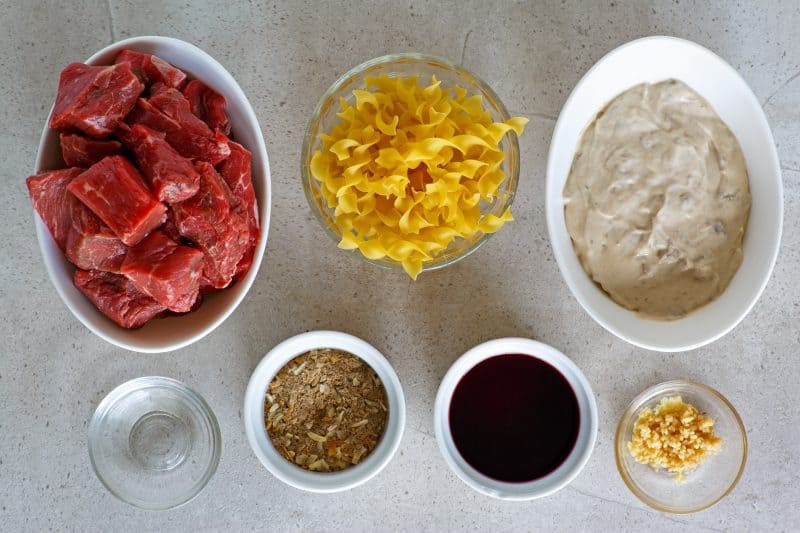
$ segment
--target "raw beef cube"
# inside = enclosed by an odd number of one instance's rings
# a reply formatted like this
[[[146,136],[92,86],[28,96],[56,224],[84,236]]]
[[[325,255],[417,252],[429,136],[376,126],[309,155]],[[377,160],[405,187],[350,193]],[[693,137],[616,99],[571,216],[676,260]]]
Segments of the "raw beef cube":
[[[182,235],[198,245],[204,253],[203,275],[206,281],[200,283],[211,285],[216,288],[224,288],[230,283],[235,274],[237,265],[248,246],[248,234],[247,221],[232,209],[236,201],[225,182],[209,163],[197,162],[197,168],[201,175],[199,193],[193,197],[173,206],[177,228]]]
[[[135,167],[124,156],[111,156],[105,158],[91,167],[73,180],[68,186],[68,190],[94,212],[128,246],[134,246],[151,231],[162,224],[165,220],[166,206],[152,196]]]
[[[202,293],[197,295],[197,297],[194,303],[191,307],[188,312],[177,312],[166,310],[162,316],[164,317],[175,316],[182,316],[189,313],[196,311],[202,304],[204,299]]]
[[[154,83],[150,88],[149,95],[151,98],[160,94],[164,93],[171,88],[163,83]]]
[[[181,242],[182,237],[179,232],[175,223],[175,218],[174,213],[172,209],[168,207],[166,215],[166,219],[160,230],[164,232],[169,238],[177,242]]]
[[[191,161],[178,154],[164,138],[165,134],[151,129],[137,123],[130,130],[130,135],[125,137],[127,147],[135,154],[138,167],[148,179],[151,191],[161,200],[170,203],[180,202],[196,194],[199,188],[199,175]]]
[[[224,97],[199,80],[192,80],[183,88],[182,92],[190,104],[190,108],[193,114],[202,120],[213,130],[218,130],[227,135],[230,133],[230,122],[226,112],[226,101]]]
[[[181,126],[191,137],[201,144],[192,149],[197,154],[194,158],[208,162],[214,165],[228,157],[230,152],[225,134],[219,131],[212,131],[204,121],[193,114],[190,103],[182,93],[174,88],[160,91],[150,99],[150,103]]]
[[[248,247],[242,259],[237,267],[236,278],[239,278],[249,270],[260,234],[258,212],[251,174],[251,153],[241,145],[229,140],[231,155],[219,165],[219,172],[231,190],[232,194],[239,200],[236,210],[248,221],[249,233]]]
[[[88,271],[79,269],[74,272],[73,281],[76,286],[101,312],[121,326],[128,329],[138,328],[154,317],[165,310],[165,307],[138,290],[128,278],[118,274],[99,271]]]
[[[187,78],[186,74],[182,71],[157,56],[133,51],[134,50],[124,50],[116,56],[115,63],[130,62],[134,73],[138,76],[140,80],[148,86],[154,83],[159,82],[171,87],[179,88]]]
[[[102,140],[92,139],[79,134],[69,133],[60,133],[60,141],[63,159],[68,166],[80,167],[87,168],[107,156],[120,154],[122,150],[122,146],[120,142],[113,140]]]
[[[219,173],[237,200],[236,205],[241,215],[246,219],[251,230],[250,240],[254,243],[259,237],[259,221],[255,193],[252,183],[251,153],[237,142],[229,141],[231,155],[219,165]]]
[[[234,281],[238,281],[242,279],[249,271],[252,265],[255,252],[255,247],[251,247],[253,246],[247,248],[244,255],[237,265],[236,270],[234,277]]]
[[[29,192],[30,198],[34,208],[48,228],[53,238],[61,250],[65,249],[67,239],[71,226],[71,208],[72,196],[67,192],[67,187],[71,181],[84,171],[79,168],[70,168],[45,172],[27,178],[26,182]]]
[[[131,146],[133,139],[131,135],[131,128],[127,123],[122,122],[114,133],[114,135],[118,141],[120,141],[123,146]]]
[[[199,289],[198,291],[190,292],[185,294],[174,301],[173,309],[167,309],[179,314],[187,313],[195,309],[195,302],[200,298]],[[202,261],[201,259],[199,270],[202,270]],[[199,288],[199,279],[198,281],[198,290]],[[200,253],[202,257],[202,252],[200,252]]]
[[[104,137],[110,135],[133,107],[145,87],[132,71],[130,63],[125,63],[109,66],[95,67],[73,62],[62,71],[57,96],[49,126],[59,131],[74,129],[78,129],[93,137]]]
[[[82,270],[97,270],[113,272],[118,272],[128,250],[127,246],[88,208],[73,196],[71,195],[72,201],[71,217],[72,227],[68,235],[65,253],[68,259]]]
[[[169,309],[176,312],[188,312],[197,298],[200,278],[202,272],[203,252],[190,247],[179,245],[160,231],[153,231],[150,235],[129,250],[120,272],[130,279],[138,289]]]
[[[180,91],[170,88],[159,92],[148,100],[140,99],[127,119],[129,124],[141,124],[166,134],[166,140],[184,157],[206,161],[214,165],[228,157],[230,153],[226,136],[220,132],[214,132],[201,120],[191,112],[189,103]]]
[[[200,297],[202,297],[213,292],[217,290],[217,289],[210,280],[203,275],[200,281]]]
[[[126,117],[126,121],[129,126],[140,124],[165,133],[168,141],[181,140],[188,143],[188,137],[185,137],[180,134],[180,124],[171,119],[164,114],[150,103],[147,99],[139,98],[130,114]]]

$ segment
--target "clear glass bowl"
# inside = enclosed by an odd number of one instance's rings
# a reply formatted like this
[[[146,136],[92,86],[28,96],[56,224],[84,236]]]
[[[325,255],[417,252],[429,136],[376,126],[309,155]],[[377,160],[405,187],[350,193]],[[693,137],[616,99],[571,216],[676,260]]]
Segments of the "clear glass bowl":
[[[740,478],[744,469],[747,453],[747,441],[745,428],[739,415],[730,402],[717,391],[705,385],[683,380],[673,380],[656,385],[644,391],[633,400],[622,416],[616,431],[615,444],[616,463],[620,474],[631,491],[646,504],[660,511],[679,514],[696,512],[714,505],[731,492]],[[646,408],[654,408],[664,397],[681,396],[684,402],[691,404],[714,419],[714,431],[722,440],[722,448],[717,454],[709,456],[697,469],[686,474],[686,482],[676,482],[670,473],[635,461],[626,447],[631,438],[634,425],[640,414]]]
[[[189,501],[201,491],[216,471],[221,449],[220,431],[214,414],[203,399],[181,382],[164,377],[143,377],[126,382],[114,389],[101,401],[90,422],[88,433],[88,443],[91,462],[97,476],[110,492],[127,503],[147,510],[163,510],[178,506]]]
[[[314,154],[322,145],[320,134],[330,131],[338,122],[339,99],[343,98],[350,103],[354,102],[353,90],[364,88],[364,77],[385,74],[390,77],[418,76],[420,84],[428,83],[434,74],[442,83],[442,87],[453,88],[456,84],[466,89],[470,95],[479,94],[483,97],[484,106],[491,114],[494,121],[507,121],[510,117],[508,111],[491,88],[474,74],[441,58],[413,53],[405,53],[378,57],[355,67],[340,77],[324,94],[315,109],[306,131],[301,154],[301,175],[305,194],[312,211],[327,233],[338,243],[342,235],[335,223],[334,210],[328,207],[320,193],[320,183],[313,178],[310,171],[310,161]],[[512,204],[519,177],[519,148],[517,136],[509,133],[502,138],[500,146],[505,154],[505,159],[502,165],[506,178],[499,188],[495,200],[490,204],[482,202],[482,214],[492,213],[499,216]],[[493,234],[478,233],[470,239],[456,238],[451,245],[432,260],[423,263],[423,272],[439,269],[452,264],[470,255]],[[357,250],[353,252],[366,261],[385,268],[402,270],[400,263],[389,258],[377,260],[368,259]]]

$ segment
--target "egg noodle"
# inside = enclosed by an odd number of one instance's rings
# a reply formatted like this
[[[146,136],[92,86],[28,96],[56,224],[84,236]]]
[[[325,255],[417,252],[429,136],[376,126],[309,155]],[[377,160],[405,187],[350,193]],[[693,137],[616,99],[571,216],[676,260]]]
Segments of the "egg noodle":
[[[481,213],[481,203],[493,203],[506,176],[502,168],[505,155],[498,144],[510,130],[521,136],[528,119],[516,117],[504,122],[493,122],[491,113],[484,108],[481,95],[469,96],[463,87],[444,88],[434,75],[430,85],[421,87],[416,76],[406,78],[382,76],[365,77],[365,90],[354,90],[354,106],[340,98],[339,123],[327,134],[320,135],[324,147],[313,155],[310,165],[311,175],[321,183],[321,196],[334,212],[335,222],[341,234],[340,249],[358,250],[367,258],[377,260],[387,257],[400,263],[407,274],[415,280],[426,262],[433,260],[457,238],[470,239],[479,232],[493,233],[513,217],[508,209],[499,216]]]

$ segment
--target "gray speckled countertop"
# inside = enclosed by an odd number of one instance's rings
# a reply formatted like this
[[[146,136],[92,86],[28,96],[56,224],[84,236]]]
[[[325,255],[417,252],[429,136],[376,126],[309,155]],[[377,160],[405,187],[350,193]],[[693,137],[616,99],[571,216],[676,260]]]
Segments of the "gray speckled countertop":
[[[0,336],[0,530],[409,530],[683,530],[787,531],[800,529],[800,364],[800,294],[797,283],[800,186],[800,5],[796,2],[671,1],[537,2],[512,1],[374,2],[248,2],[234,7],[217,1],[135,3],[123,1],[24,2],[0,0],[0,154],[5,215],[0,230]],[[174,36],[198,44],[229,69],[249,97],[261,122],[271,158],[274,208],[266,256],[258,278],[242,305],[218,330],[191,347],[163,355],[141,355],[116,348],[95,337],[71,315],[48,280],[37,245],[24,180],[33,168],[40,133],[55,93],[58,73],[67,63],[83,59],[116,39],[145,34]],[[547,238],[543,201],[546,154],[555,119],[573,85],[605,52],[635,37],[665,33],[691,39],[717,52],[742,74],[761,101],[773,128],[783,167],[786,209],[783,244],[772,279],[756,307],[730,335],[694,352],[666,355],[634,348],[601,329],[579,306],[560,277]],[[532,119],[522,140],[522,174],[512,223],[466,261],[411,282],[402,275],[382,271],[338,250],[313,219],[300,188],[298,163],[303,129],[319,96],[340,73],[368,58],[395,51],[429,52],[459,61],[488,81],[512,111]],[[431,413],[437,384],[451,363],[471,346],[491,338],[511,335],[537,338],[562,350],[582,368],[596,392],[600,417],[599,441],[587,467],[569,487],[550,497],[530,503],[499,502],[473,492],[447,469],[434,440]],[[266,472],[248,447],[241,419],[241,402],[250,373],[265,351],[294,333],[317,328],[341,329],[366,339],[389,356],[405,388],[409,416],[400,451],[381,475],[359,488],[336,496],[310,495],[287,487]],[[616,471],[611,445],[617,419],[632,396],[651,384],[679,376],[718,387],[740,409],[751,446],[746,472],[734,492],[716,507],[693,515],[672,517],[649,510],[628,491]],[[206,398],[219,418],[225,444],[218,471],[201,496],[177,510],[150,514],[120,503],[104,489],[91,471],[86,448],[86,427],[96,405],[109,390],[130,378],[154,373],[186,381]]]

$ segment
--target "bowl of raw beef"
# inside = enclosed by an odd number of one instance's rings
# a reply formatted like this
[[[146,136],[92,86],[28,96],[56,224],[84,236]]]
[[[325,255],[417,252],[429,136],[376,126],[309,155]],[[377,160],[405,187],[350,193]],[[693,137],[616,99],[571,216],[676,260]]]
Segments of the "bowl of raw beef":
[[[76,317],[95,334],[118,346],[138,352],[161,352],[178,349],[198,340],[220,325],[242,301],[257,275],[266,244],[270,210],[270,175],[267,151],[255,113],[239,85],[223,66],[197,47],[177,39],[162,37],[136,37],[111,44],[82,63],[71,63],[61,72],[57,97],[41,138],[35,171],[26,181],[34,208],[36,229],[46,268],[60,296]]]

